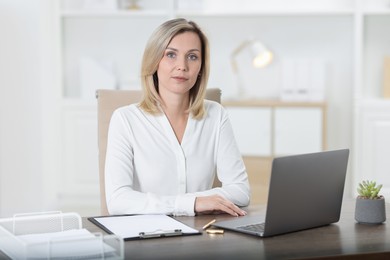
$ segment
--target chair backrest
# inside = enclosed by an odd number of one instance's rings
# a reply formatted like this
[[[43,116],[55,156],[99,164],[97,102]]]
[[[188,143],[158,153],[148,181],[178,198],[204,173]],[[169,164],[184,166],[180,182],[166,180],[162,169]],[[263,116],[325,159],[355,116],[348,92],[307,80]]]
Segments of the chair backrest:
[[[98,139],[99,161],[99,172],[100,192],[101,214],[104,215],[109,215],[107,208],[105,190],[105,165],[108,130],[111,117],[114,110],[120,107],[139,102],[142,96],[142,90],[112,90],[102,89],[96,91],[96,95],[98,107]],[[206,90],[206,99],[212,100],[221,103],[221,90],[217,88],[211,88]],[[214,187],[222,185],[216,177],[214,181]]]

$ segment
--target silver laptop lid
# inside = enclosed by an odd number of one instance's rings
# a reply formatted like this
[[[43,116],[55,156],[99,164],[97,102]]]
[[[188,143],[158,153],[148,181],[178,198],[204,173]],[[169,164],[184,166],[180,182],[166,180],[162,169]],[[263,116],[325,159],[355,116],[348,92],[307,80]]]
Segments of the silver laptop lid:
[[[336,222],[339,220],[342,201],[349,154],[349,149],[338,150],[292,156],[280,157],[273,160],[266,214],[264,236],[270,236],[295,231],[316,227]]]

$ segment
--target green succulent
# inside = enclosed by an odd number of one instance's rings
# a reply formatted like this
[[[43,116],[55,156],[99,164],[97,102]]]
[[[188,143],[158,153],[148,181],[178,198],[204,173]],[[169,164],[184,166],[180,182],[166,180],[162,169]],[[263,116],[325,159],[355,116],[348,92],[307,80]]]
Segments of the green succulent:
[[[382,184],[381,184],[377,186],[375,181],[370,181],[366,180],[368,181],[362,181],[357,189],[358,192],[360,197],[363,197],[369,199],[376,199],[381,197],[382,196],[378,195],[382,187]]]

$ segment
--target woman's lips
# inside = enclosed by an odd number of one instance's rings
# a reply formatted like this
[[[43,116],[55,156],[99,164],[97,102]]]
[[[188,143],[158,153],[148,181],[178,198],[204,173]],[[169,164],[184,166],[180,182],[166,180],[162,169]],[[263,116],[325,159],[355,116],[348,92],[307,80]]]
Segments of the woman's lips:
[[[176,76],[178,77],[173,77],[174,80],[181,82],[187,81],[187,78],[186,77],[182,77]]]

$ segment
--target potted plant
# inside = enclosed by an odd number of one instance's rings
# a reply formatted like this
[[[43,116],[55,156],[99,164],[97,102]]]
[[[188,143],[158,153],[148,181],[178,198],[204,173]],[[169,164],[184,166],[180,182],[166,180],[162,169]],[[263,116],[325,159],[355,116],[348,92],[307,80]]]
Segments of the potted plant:
[[[386,219],[385,203],[385,199],[382,195],[378,195],[383,185],[377,185],[375,181],[370,181],[362,181],[359,185],[357,190],[359,195],[356,200],[355,216],[355,220],[360,223],[365,224],[378,224],[383,223]]]

